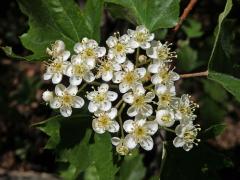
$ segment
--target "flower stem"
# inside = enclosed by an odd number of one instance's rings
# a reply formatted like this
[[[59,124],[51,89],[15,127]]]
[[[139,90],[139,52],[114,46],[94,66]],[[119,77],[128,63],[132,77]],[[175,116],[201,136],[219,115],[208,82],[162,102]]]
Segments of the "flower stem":
[[[122,112],[126,105],[127,104],[123,103],[118,113],[119,122],[121,130],[121,137],[124,138],[124,134],[123,125],[123,121],[121,115]]]
[[[81,87],[78,92],[79,93],[85,89],[88,84],[86,83],[84,83]]]
[[[137,68],[139,61],[139,53],[140,49],[138,47],[136,53],[135,65]]]
[[[169,128],[161,126],[160,128],[161,128],[167,131],[175,134],[175,131]]]
[[[208,70],[205,71],[196,73],[182,74],[179,76],[182,78],[198,77],[204,76],[208,76]]]
[[[166,149],[167,142],[165,141],[163,141],[162,144],[162,159],[160,167],[160,178],[159,179],[161,180],[161,177],[163,170],[164,165],[166,161],[167,154]]]
[[[103,83],[100,82],[95,81],[88,83],[88,84],[96,86],[99,86]],[[117,89],[118,89],[118,85],[110,84],[108,84],[110,88]]]
[[[115,105],[116,106],[114,107],[118,109],[121,104],[123,103],[123,99],[122,99]]]

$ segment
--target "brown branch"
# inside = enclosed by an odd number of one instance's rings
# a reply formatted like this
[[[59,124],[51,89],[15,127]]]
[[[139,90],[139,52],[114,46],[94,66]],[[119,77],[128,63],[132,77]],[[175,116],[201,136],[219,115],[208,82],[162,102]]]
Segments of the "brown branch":
[[[183,78],[197,77],[204,76],[208,76],[208,71],[202,71],[204,72],[193,73],[185,74],[181,74],[180,77]]]
[[[175,32],[177,32],[179,29],[184,20],[186,19],[190,12],[193,8],[197,2],[199,0],[190,0],[187,6],[184,10],[184,11],[181,16],[180,19],[180,20],[173,30]]]

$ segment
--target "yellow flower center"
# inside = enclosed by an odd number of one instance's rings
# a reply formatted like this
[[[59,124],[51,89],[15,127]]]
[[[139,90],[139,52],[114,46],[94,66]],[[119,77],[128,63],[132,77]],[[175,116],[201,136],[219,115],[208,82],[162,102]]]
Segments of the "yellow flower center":
[[[64,94],[62,98],[62,102],[64,106],[69,106],[73,104],[73,96],[72,96],[68,94]]]
[[[170,122],[171,118],[172,117],[168,114],[167,114],[163,116],[162,116],[161,120],[166,123]]]
[[[171,95],[167,93],[163,94],[160,96],[161,103],[165,105],[168,105],[172,99]]]
[[[105,128],[110,125],[111,121],[109,117],[108,116],[104,114],[105,115],[103,115],[98,118],[99,126],[103,128]]]
[[[120,155],[127,155],[129,153],[129,149],[125,146],[124,147],[123,143],[119,143],[121,144],[117,145],[116,150]]]
[[[52,71],[55,73],[61,73],[63,70],[63,63],[59,62],[56,62],[52,63]]]
[[[102,68],[104,72],[110,71],[114,70],[113,69],[112,63],[109,62],[105,62],[102,66]]]
[[[98,93],[100,94],[97,94],[95,98],[95,102],[100,103],[104,101],[105,101],[106,97],[106,94],[102,93]]]
[[[196,137],[196,133],[195,133],[192,131],[186,131],[183,136],[183,137],[186,142],[193,142]]]
[[[122,53],[125,49],[125,45],[121,44],[122,43],[119,43],[115,46],[115,50],[120,53]]]
[[[145,128],[141,126],[137,126],[134,131],[133,133],[136,138],[140,138],[140,139],[145,136],[146,136],[146,129]]]
[[[159,76],[164,80],[162,81],[166,81],[165,82],[169,80],[169,72],[166,70],[162,70],[164,71],[160,71]]]
[[[191,113],[191,108],[187,106],[183,106],[179,108],[179,110],[182,114],[186,115]]]
[[[136,41],[141,42],[145,42],[147,38],[146,33],[141,32],[137,32],[137,33],[135,37]]]
[[[134,101],[133,105],[136,107],[142,107],[145,103],[145,97],[143,96],[139,96],[135,98]]]
[[[136,81],[136,76],[133,71],[130,71],[126,73],[123,79],[123,83],[124,82],[131,85],[132,84]]]
[[[162,48],[158,50],[158,56],[160,60],[164,60],[168,59],[169,55],[169,53],[167,49],[168,48]]]
[[[83,64],[77,64],[79,65],[75,65],[74,68],[74,74],[76,75],[83,76],[86,70],[86,69]]]
[[[93,49],[92,48],[89,48],[85,49],[85,51],[83,53],[84,58],[88,58],[95,57],[95,53]]]

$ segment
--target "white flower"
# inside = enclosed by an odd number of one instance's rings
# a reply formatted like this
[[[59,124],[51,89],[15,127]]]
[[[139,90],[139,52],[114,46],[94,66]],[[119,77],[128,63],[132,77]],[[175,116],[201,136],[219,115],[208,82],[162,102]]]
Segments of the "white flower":
[[[145,90],[138,90],[141,88],[137,88],[137,90],[132,91],[134,92],[129,92],[123,95],[123,100],[127,103],[131,105],[129,109],[128,108],[127,113],[130,117],[137,116],[146,117],[150,116],[153,112],[153,108],[152,107],[149,103],[151,103],[155,96],[156,95],[152,92],[147,92],[145,96]]]
[[[130,42],[129,43],[132,48],[136,48],[141,47],[142,49],[146,49],[150,47],[151,46],[149,42],[153,40],[154,39],[154,35],[153,33],[149,33],[149,31],[145,26],[141,25],[139,26],[137,26],[135,31],[133,30],[128,29],[128,34],[131,38]]]
[[[120,71],[122,69],[120,64],[119,64],[116,62],[112,60],[107,59],[102,61],[101,62],[101,63],[99,67],[98,66],[98,71],[97,76],[98,78],[101,77],[103,81],[107,81],[106,82],[110,81],[113,77],[113,73],[116,71]]]
[[[186,124],[181,124],[176,127],[175,131],[177,136],[173,141],[174,146],[177,147],[183,147],[184,150],[187,151],[191,150],[193,148],[193,144],[197,145],[200,140],[198,139],[196,139],[198,132],[199,131],[202,129],[198,128],[198,125],[194,126],[191,121],[190,123]]]
[[[155,121],[158,122],[159,125],[165,127],[171,127],[174,123],[175,121],[174,116],[174,112],[170,109],[162,109],[157,111],[156,112],[156,117]]]
[[[114,36],[110,36],[107,40],[106,43],[110,49],[109,48],[108,54],[108,58],[111,59],[115,60],[116,62],[121,63],[125,62],[126,58],[126,54],[130,54],[134,52],[134,49],[131,48],[129,44],[130,37],[128,35],[124,35],[118,38]]]
[[[43,76],[44,81],[45,80],[49,80],[52,79],[52,83],[55,84],[57,84],[61,82],[63,75],[65,72],[66,68],[69,63],[67,60],[68,59],[58,58],[57,58],[52,61],[48,65],[47,69]]]
[[[112,143],[115,147],[116,145],[116,150],[120,155],[125,156],[123,155],[128,155],[129,153],[129,148],[126,146],[125,139],[122,139],[121,137],[121,139],[117,137],[113,137],[111,140]]]
[[[112,107],[112,103],[111,102],[116,100],[118,96],[118,94],[117,93],[112,91],[108,91],[109,87],[108,84],[103,83],[98,87],[98,91],[95,90],[88,93],[87,96],[88,100],[90,100],[90,102],[88,108],[90,112],[95,112],[99,110],[100,111],[108,111]]]
[[[177,73],[172,70],[170,70],[170,66],[165,64],[166,63],[160,63],[159,61],[155,60],[154,59],[153,64],[149,64],[148,71],[155,74],[153,76],[152,74],[151,80],[153,84],[162,84],[171,83],[179,79],[180,77]]]
[[[180,98],[175,101],[174,100],[173,107],[175,111],[175,117],[178,121],[179,119],[181,123],[188,123],[188,122],[193,120],[197,117],[196,116],[194,113],[196,107],[198,107],[198,105],[194,103],[190,100],[190,96],[186,94],[183,94]]]
[[[96,61],[99,58],[104,56],[106,52],[106,48],[104,47],[99,47],[97,42],[95,40],[89,39],[85,37],[86,38],[83,38],[81,43],[76,43],[74,47],[74,51],[81,56],[81,59],[87,64],[90,69],[93,69],[95,67]]]
[[[82,58],[81,55],[73,55],[71,59],[71,64],[70,64],[67,66],[65,74],[71,78],[69,80],[71,85],[80,85],[83,79],[87,82],[92,82],[95,78],[94,74],[91,71],[89,67]]]
[[[55,88],[55,94],[53,98],[51,99],[50,100],[50,107],[54,109],[56,109],[60,108],[60,113],[65,117],[69,117],[72,113],[72,107],[75,108],[80,108],[84,105],[84,101],[82,97],[76,96],[76,95],[78,91],[77,86],[73,86],[71,85],[67,88],[63,85],[62,84],[58,84]]]
[[[53,99],[54,95],[55,94],[51,91],[47,91],[49,90],[45,91],[42,95],[43,100],[47,102],[47,103],[51,101]]]
[[[94,113],[95,117],[92,122],[92,126],[94,131],[100,134],[102,134],[106,131],[113,133],[118,132],[119,130],[119,126],[118,122],[114,120],[117,114],[117,109],[115,108],[113,108],[108,111],[104,112],[101,111],[97,112]]]
[[[65,45],[63,41],[59,40],[58,40],[54,42],[55,43],[51,45],[51,49],[49,48],[46,49],[47,54],[51,56],[52,56],[53,59],[58,58],[63,60],[63,61],[67,60],[70,56],[70,51],[66,51],[65,49]]]
[[[175,96],[176,96],[175,86],[171,83],[169,84],[164,85],[160,84],[157,84],[155,87],[155,92],[158,97],[159,103],[158,101],[158,106],[160,109],[163,108],[170,106],[176,98]]]
[[[146,69],[144,68],[138,68],[134,69],[134,64],[130,61],[126,61],[123,65],[123,70],[125,71],[119,71],[114,73],[114,75],[113,79],[112,79],[114,83],[120,83],[119,85],[119,89],[121,93],[124,93],[131,89],[133,89],[137,84],[141,83],[142,78],[144,77],[146,73]]]
[[[173,61],[171,59],[175,57],[176,57],[176,53],[169,48],[169,45],[172,45],[167,43],[163,44],[159,41],[152,41],[151,46],[150,48],[146,50],[147,56],[154,59],[158,59],[160,61],[165,62],[169,62]]]
[[[123,127],[126,132],[129,133],[125,138],[125,142],[126,146],[130,149],[134,149],[137,145],[138,143],[144,149],[148,151],[152,149],[153,147],[153,140],[151,136],[155,134],[157,132],[158,128],[158,124],[154,121],[147,121],[144,119],[140,119],[142,120],[138,120],[132,121],[134,120],[128,120],[124,122]]]

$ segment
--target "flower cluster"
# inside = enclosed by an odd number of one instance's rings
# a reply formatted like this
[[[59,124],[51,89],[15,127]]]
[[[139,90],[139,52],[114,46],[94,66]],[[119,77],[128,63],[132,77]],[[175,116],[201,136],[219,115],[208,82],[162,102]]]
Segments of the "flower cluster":
[[[185,94],[177,98],[174,82],[181,77],[175,72],[170,63],[177,57],[175,52],[171,50],[169,42],[164,43],[154,40],[154,34],[149,32],[147,28],[141,25],[134,30],[128,30],[126,34],[122,35],[115,33],[106,40],[107,48],[99,46],[95,40],[84,38],[73,47],[74,54],[71,56],[69,51],[65,49],[64,41],[58,40],[53,44],[51,48],[47,48],[47,53],[51,58],[47,63],[47,69],[44,75],[44,80],[52,80],[52,84],[56,84],[54,92],[46,91],[43,94],[43,99],[54,109],[60,109],[60,113],[65,117],[69,117],[72,113],[72,108],[82,108],[85,103],[84,98],[77,96],[79,85],[82,92],[90,84],[94,90],[86,93],[86,98],[89,102],[88,107],[89,112],[93,114],[92,127],[95,132],[101,134],[106,132],[113,133],[112,144],[116,146],[117,152],[122,155],[127,155],[135,148],[139,146],[148,151],[152,149],[154,145],[154,141],[152,137],[159,129],[173,132],[177,135],[173,141],[174,147],[183,147],[184,150],[189,151],[193,146],[198,143],[197,134],[200,129],[198,125],[192,124],[196,118],[194,112],[197,105],[190,100],[190,96]],[[69,79],[69,85],[67,88],[61,83],[64,75]]]

